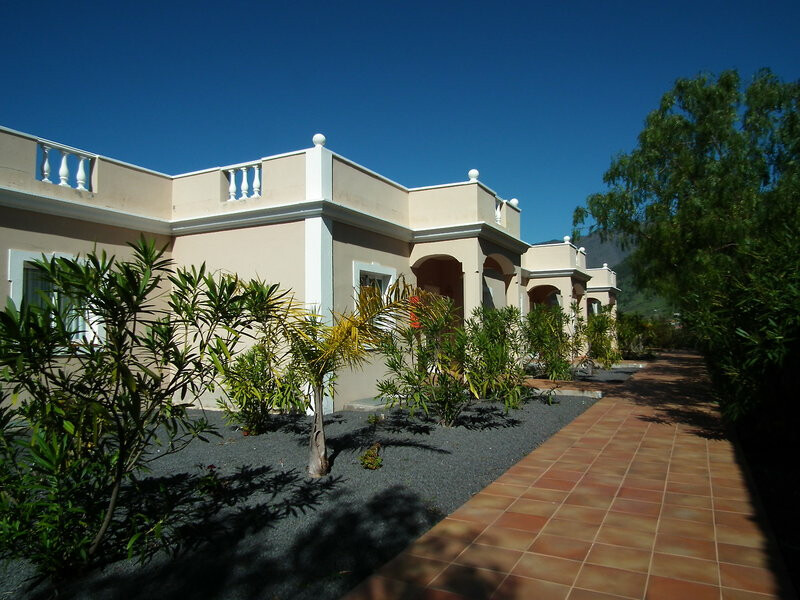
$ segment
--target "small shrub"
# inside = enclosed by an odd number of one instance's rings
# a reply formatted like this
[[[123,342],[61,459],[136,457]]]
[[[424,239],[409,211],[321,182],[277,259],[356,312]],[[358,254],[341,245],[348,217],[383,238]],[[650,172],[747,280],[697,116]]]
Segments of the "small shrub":
[[[586,359],[583,363],[588,363],[592,370],[596,364],[605,369],[609,369],[622,357],[616,346],[616,322],[612,313],[612,306],[606,306],[599,313],[590,315],[586,325],[585,332],[587,347]]]
[[[375,470],[382,468],[382,458],[378,455],[381,448],[381,444],[377,442],[372,445],[372,446],[359,456],[359,461],[364,469]]]
[[[230,362],[222,365],[222,387],[226,395],[218,401],[227,423],[240,425],[245,435],[260,435],[268,430],[272,414],[303,410],[307,403],[294,372],[289,368],[282,368],[282,357],[264,343],[259,343],[238,355]]]
[[[426,414],[434,414],[442,426],[452,426],[460,414],[470,403],[472,398],[469,392],[464,370],[467,345],[465,331],[457,326],[459,317],[451,299],[430,294],[421,294],[414,307],[414,323],[395,331],[385,337],[380,347],[381,352],[385,357],[389,378],[378,382],[379,397],[383,398],[388,407],[400,406],[407,407],[411,416],[419,409]]]
[[[525,352],[525,341],[522,333],[520,311],[514,307],[495,309],[484,307],[477,307],[465,325],[467,345],[465,375],[471,392],[477,398],[504,402],[506,409],[519,407],[521,402],[525,373],[523,363]]]
[[[559,306],[533,305],[526,317],[523,326],[523,331],[527,345],[527,349],[532,361],[535,376],[544,377],[553,380],[565,380],[572,379],[571,362],[573,351],[573,346],[568,329],[570,321],[569,315]]]

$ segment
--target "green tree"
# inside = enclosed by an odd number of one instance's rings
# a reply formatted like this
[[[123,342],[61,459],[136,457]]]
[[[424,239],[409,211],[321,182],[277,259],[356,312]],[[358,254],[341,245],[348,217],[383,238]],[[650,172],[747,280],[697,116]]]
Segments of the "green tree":
[[[787,373],[799,366],[800,294],[800,256],[796,244],[800,223],[800,83],[784,83],[768,70],[762,70],[743,91],[737,72],[678,80],[647,119],[634,150],[616,157],[604,177],[608,190],[588,197],[586,205],[575,210],[575,226],[588,222],[606,238],[615,236],[636,248],[631,258],[636,283],[666,297],[681,313],[685,326],[693,332],[723,393],[723,409],[735,419],[751,413],[762,399],[782,404],[773,408],[791,408],[780,400],[788,385]]]

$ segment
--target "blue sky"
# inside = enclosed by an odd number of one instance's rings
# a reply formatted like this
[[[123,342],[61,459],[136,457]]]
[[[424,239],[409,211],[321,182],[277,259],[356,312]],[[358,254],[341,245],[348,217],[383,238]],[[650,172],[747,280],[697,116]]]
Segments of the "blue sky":
[[[42,2],[0,0],[0,19],[5,25],[0,41],[0,125],[171,174],[234,163],[310,146],[313,133],[324,132],[330,149],[409,187],[464,181],[469,168],[479,168],[482,181],[504,198],[519,197],[523,218],[523,239],[531,243],[559,237],[570,232],[572,211],[590,193],[603,190],[602,176],[614,154],[633,148],[646,115],[677,78],[736,67],[747,79],[760,67],[769,67],[785,80],[800,79],[800,1],[769,2],[445,2],[346,2]]]

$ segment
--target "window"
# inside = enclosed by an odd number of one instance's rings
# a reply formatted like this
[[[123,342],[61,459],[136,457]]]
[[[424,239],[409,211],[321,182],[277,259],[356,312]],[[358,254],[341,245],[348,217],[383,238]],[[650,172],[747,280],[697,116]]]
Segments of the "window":
[[[366,286],[372,286],[376,287],[380,290],[381,294],[385,294],[391,285],[395,282],[397,275],[396,269],[380,265],[376,263],[367,263],[354,261],[353,265],[354,277],[354,288],[357,293],[360,288]]]
[[[85,311],[81,312],[72,299],[63,294],[58,294],[35,265],[35,261],[57,257],[72,258],[71,254],[51,253],[47,254],[16,250],[9,250],[9,277],[11,299],[19,308],[24,302],[32,306],[44,307],[48,296],[55,302],[62,315],[69,317],[69,326],[76,332],[73,338],[77,341],[85,336],[91,341],[100,341],[103,337],[103,326],[95,316]]]

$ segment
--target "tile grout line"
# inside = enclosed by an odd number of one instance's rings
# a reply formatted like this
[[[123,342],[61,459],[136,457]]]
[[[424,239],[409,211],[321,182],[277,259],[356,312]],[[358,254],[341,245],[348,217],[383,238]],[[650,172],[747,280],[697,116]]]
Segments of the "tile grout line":
[[[504,511],[493,520],[488,523],[475,538],[468,542],[464,549],[449,561],[447,566],[442,572],[451,566],[455,565],[458,566],[464,566],[462,565],[458,565],[455,561],[468,549],[474,544],[477,539],[491,527],[505,514],[509,512],[507,508],[502,510]],[[520,560],[521,560],[522,556],[520,556],[508,572],[505,573],[503,578],[495,589],[492,595],[494,595],[508,578],[512,570],[516,567]],[[530,489],[535,483],[537,481],[547,473],[551,469],[553,465],[551,463],[545,470],[545,471],[538,475],[533,481],[530,485],[528,485],[527,489]],[[582,438],[579,438],[573,442],[560,453],[558,458],[557,458],[551,462],[555,464],[559,458],[560,458],[569,450],[573,448],[575,443]],[[439,588],[431,587],[436,578],[441,574],[441,573],[430,582],[422,589],[441,589]],[[600,420],[609,412],[610,408],[609,408],[594,422],[590,428],[594,426]],[[543,444],[538,447],[534,449],[522,458],[529,456],[541,448]],[[553,436],[544,442],[546,443],[553,439],[560,433],[565,429],[562,429]],[[587,409],[587,411],[597,406],[597,402],[595,404]],[[515,498],[515,502],[521,498],[521,495]],[[515,466],[519,463],[519,461],[513,465],[509,469],[513,468]],[[564,428],[568,427],[572,423],[568,423]],[[469,503],[471,499],[465,503],[465,505]],[[551,516],[545,524],[550,521]],[[577,485],[577,481],[573,486]],[[523,551],[523,555],[527,551]],[[538,538],[538,531],[536,536]],[[584,411],[584,415],[587,413]],[[508,472],[508,470],[505,471]],[[562,502],[563,505],[563,499]],[[588,428],[587,431],[588,433]]]
[[[528,489],[532,488],[536,482],[547,474],[547,473],[568,451],[573,449],[578,442],[582,439],[617,405],[614,404],[606,409],[585,431],[560,453],[559,457],[553,461],[554,462],[528,486]],[[494,591],[491,597],[494,597],[519,563],[527,552],[527,550],[523,550],[521,555],[505,575]],[[569,495],[569,493],[559,502],[558,506],[547,520],[543,526],[536,534],[531,544],[532,545],[540,535],[542,531],[553,518],[553,517],[560,507],[564,505],[566,499]],[[584,476],[575,482],[569,492],[571,493]],[[583,414],[597,406],[599,402],[588,408]],[[598,459],[596,458],[590,465]],[[588,472],[590,467],[586,467]],[[503,514],[509,511],[505,510]],[[530,453],[531,454],[537,450],[535,450]],[[569,423],[566,427],[569,427]]]
[[[592,549],[597,542],[597,538],[609,514],[611,505],[609,505],[605,512],[604,518],[595,534],[590,546],[589,551],[581,563],[581,566],[570,588],[568,595],[571,594],[574,589],[583,589],[581,588],[576,588],[575,584],[587,563],[587,559]],[[652,423],[647,425],[637,445],[636,451],[632,455],[627,469],[621,479],[614,498],[616,498],[622,486],[622,483],[627,476],[633,463],[635,455],[641,448],[643,442],[652,426]],[[612,437],[609,441],[609,444],[616,434],[634,411],[631,411]],[[652,548],[651,550],[651,561],[652,559]],[[647,582],[645,584],[645,592],[646,590]],[[655,535],[654,537],[653,544],[655,543]],[[645,576],[649,577],[649,573]],[[612,506],[613,504],[613,498],[612,500]]]
[[[643,598],[646,598],[652,578],[652,573],[655,554],[655,546],[660,528],[662,516],[666,503],[666,495],[669,485],[670,475],[672,467],[679,427],[675,426],[673,434],[673,438],[667,462],[667,471],[665,476],[664,485],[662,492],[662,499],[658,517],[656,523],[656,527],[650,551],[650,559],[646,576],[645,586]]]

